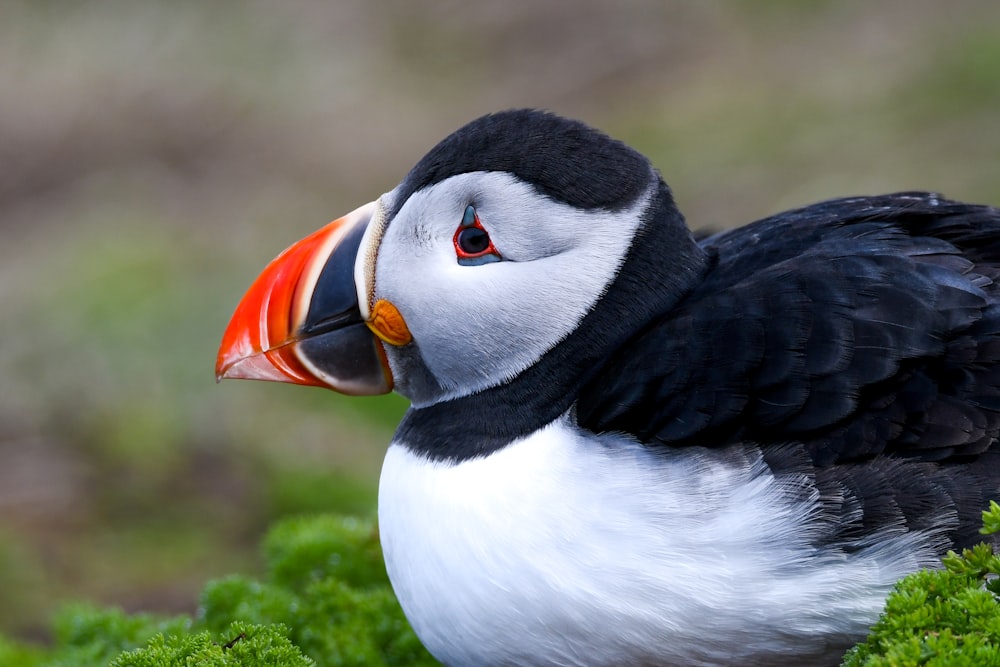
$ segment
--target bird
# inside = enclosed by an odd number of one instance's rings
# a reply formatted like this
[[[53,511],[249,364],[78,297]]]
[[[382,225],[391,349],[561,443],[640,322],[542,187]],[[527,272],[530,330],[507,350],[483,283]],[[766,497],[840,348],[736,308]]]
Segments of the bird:
[[[378,520],[387,573],[407,619],[431,654],[448,666],[834,666],[878,618],[895,581],[919,569],[939,566],[943,553],[980,542],[981,513],[1000,488],[1000,210],[918,191],[831,199],[700,238],[693,235],[660,173],[643,154],[580,121],[533,109],[512,109],[475,118],[433,147],[393,189],[291,246],[264,269],[240,301],[222,338],[215,375],[325,387],[348,395],[401,394],[411,402],[388,447],[379,480]]]

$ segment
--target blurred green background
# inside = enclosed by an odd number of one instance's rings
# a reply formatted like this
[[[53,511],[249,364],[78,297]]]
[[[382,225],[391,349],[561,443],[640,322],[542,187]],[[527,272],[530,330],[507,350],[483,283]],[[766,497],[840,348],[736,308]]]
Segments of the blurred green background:
[[[405,404],[401,399],[346,399],[321,390],[254,383],[214,384],[213,362],[221,333],[245,287],[276,252],[317,227],[392,188],[424,151],[452,130],[481,113],[517,106],[543,107],[597,125],[648,154],[672,186],[693,227],[723,228],[825,197],[903,189],[935,189],[957,198],[1000,204],[1000,2],[988,0],[666,2],[662,0],[462,2],[458,0],[171,2],[5,0],[0,15],[0,632],[44,639],[45,619],[61,600],[81,598],[135,610],[190,611],[206,578],[260,568],[255,546],[268,523],[281,515],[327,509],[372,513],[380,458]]]

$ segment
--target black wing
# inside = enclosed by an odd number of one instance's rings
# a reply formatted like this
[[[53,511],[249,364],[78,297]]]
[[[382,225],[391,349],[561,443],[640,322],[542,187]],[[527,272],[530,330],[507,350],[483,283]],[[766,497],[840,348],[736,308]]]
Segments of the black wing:
[[[717,264],[702,283],[682,303],[624,346],[583,390],[576,405],[579,425],[597,432],[629,432],[648,444],[716,446],[750,442],[763,446],[798,443],[815,469],[873,460],[880,455],[922,462],[968,462],[991,450],[1000,432],[1000,209],[962,204],[924,193],[901,194],[836,200],[789,212],[702,240],[702,246],[717,255]]]

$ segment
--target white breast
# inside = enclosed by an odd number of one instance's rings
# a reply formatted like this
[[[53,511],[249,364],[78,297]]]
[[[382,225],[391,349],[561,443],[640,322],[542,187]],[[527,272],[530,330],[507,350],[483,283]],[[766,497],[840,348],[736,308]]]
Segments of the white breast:
[[[818,509],[815,497],[803,492],[808,481],[791,477],[776,479],[758,457],[734,456],[735,451],[691,447],[653,452],[623,437],[585,434],[562,420],[487,457],[456,464],[430,462],[395,442],[387,453],[380,483],[379,520],[388,573],[405,612],[425,646],[446,665],[837,665],[844,649],[862,638],[876,619],[891,584],[902,575],[935,562],[934,535],[888,532],[848,557],[838,552],[819,553],[809,543]]]

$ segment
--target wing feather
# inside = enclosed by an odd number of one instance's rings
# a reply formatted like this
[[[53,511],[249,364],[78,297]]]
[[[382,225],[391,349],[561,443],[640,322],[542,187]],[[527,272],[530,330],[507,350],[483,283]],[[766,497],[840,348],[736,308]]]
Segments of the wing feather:
[[[703,240],[704,247],[718,255],[717,265],[698,289],[619,350],[581,392],[576,408],[579,424],[595,431],[627,431],[648,444],[718,446],[742,442],[770,443],[803,442],[816,465],[833,465],[885,455],[936,461],[979,455],[996,442],[1000,419],[1000,210],[951,202],[931,194],[903,193],[880,197],[833,200],[781,215]]]

